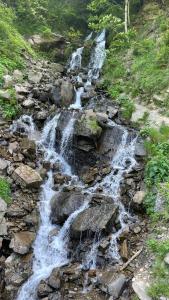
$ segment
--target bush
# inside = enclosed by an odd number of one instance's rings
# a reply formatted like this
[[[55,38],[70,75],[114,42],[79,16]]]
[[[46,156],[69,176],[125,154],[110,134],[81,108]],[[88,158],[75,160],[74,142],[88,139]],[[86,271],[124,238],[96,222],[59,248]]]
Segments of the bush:
[[[10,202],[11,204],[11,190],[9,182],[5,179],[1,177],[0,178],[0,196],[5,202],[9,204]]]

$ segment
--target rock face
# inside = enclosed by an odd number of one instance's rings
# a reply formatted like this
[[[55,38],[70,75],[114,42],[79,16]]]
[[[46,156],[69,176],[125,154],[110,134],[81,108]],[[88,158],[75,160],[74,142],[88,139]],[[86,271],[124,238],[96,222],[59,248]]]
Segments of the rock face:
[[[31,188],[39,188],[40,184],[42,183],[42,179],[40,175],[34,170],[28,166],[26,165],[22,165],[16,169],[15,170],[12,175],[13,179],[19,184],[24,187]]]
[[[84,195],[79,192],[74,191],[70,192],[63,191],[58,194],[60,195],[57,194],[54,196],[51,202],[51,217],[53,222],[62,224],[69,216],[71,214],[76,210],[83,204],[84,200]]]
[[[85,210],[76,217],[71,226],[71,236],[74,238],[78,238],[87,234],[87,233],[92,234],[96,232],[102,231],[111,232],[116,220],[118,211],[117,207],[113,204],[109,204],[105,205],[102,205],[94,207],[91,207]]]
[[[22,255],[28,253],[31,247],[35,237],[35,234],[32,232],[22,231],[24,232],[21,232],[15,233],[13,239],[11,240],[10,247],[15,252]]]

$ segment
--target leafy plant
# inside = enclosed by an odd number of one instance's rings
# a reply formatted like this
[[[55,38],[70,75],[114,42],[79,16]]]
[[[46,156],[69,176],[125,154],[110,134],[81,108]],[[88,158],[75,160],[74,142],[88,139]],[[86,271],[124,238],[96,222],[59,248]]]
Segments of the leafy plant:
[[[2,198],[6,203],[10,204],[11,202],[11,190],[9,182],[5,179],[1,177],[0,178],[0,197],[2,197]]]

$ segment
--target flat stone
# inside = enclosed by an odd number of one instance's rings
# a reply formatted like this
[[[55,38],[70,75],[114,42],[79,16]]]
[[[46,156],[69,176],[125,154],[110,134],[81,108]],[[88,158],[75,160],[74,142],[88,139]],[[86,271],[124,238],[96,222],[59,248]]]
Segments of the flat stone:
[[[35,238],[35,233],[27,231],[21,231],[19,232],[14,234],[14,237],[13,237],[9,246],[15,252],[22,255],[28,253],[30,249]]]
[[[19,184],[24,187],[31,188],[39,188],[42,182],[42,179],[38,172],[37,172],[30,167],[26,165],[22,165],[16,169],[15,170],[12,175],[13,179]]]
[[[28,108],[32,108],[35,104],[35,102],[31,99],[26,99],[22,104],[23,107]]]
[[[1,158],[0,159],[0,175],[6,175],[7,171],[8,163],[7,161]]]
[[[149,296],[148,295],[147,290],[149,287],[149,283],[146,281],[142,279],[133,278],[132,287],[134,291],[140,300],[151,300],[153,299]]]

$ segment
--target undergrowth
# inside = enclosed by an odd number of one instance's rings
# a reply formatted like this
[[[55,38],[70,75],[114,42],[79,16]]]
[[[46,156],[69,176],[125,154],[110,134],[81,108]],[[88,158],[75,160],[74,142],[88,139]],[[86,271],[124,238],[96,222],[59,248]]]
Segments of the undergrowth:
[[[11,188],[9,182],[5,179],[1,177],[0,178],[0,197],[8,204],[12,203],[11,202]]]

